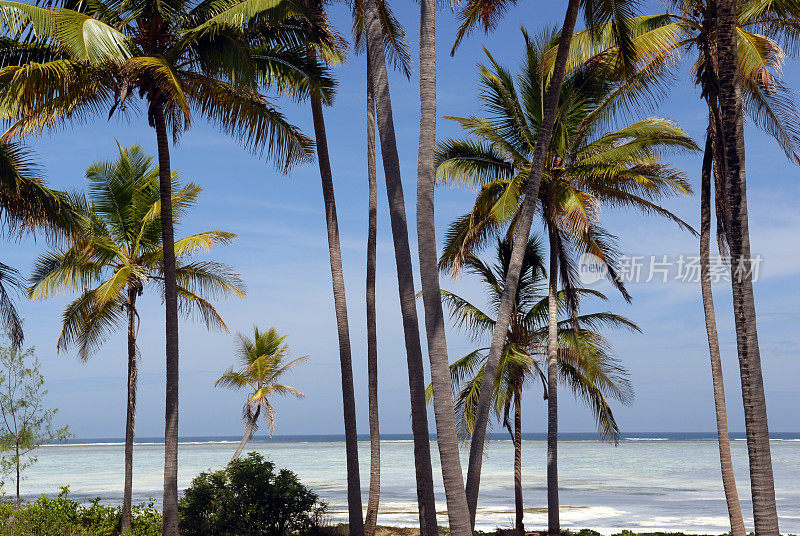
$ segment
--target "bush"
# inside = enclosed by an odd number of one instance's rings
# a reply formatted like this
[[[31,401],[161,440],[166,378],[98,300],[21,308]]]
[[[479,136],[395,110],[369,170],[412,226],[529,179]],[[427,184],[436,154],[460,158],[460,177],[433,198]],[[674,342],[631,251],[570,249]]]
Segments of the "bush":
[[[33,503],[23,504],[19,508],[11,504],[0,504],[0,536],[116,536],[120,534],[122,514],[121,508],[100,504],[98,498],[87,505],[76,502],[68,497],[69,491],[68,487],[62,487],[58,496],[52,500],[42,496]],[[162,514],[155,509],[152,502],[133,507],[133,518],[130,536],[161,536]]]
[[[300,483],[296,475],[290,471],[283,469],[276,473],[274,464],[257,453],[251,452],[245,458],[232,461],[225,469],[209,473],[202,473],[194,479],[180,500],[179,509],[181,533],[185,536],[243,536],[273,536],[306,535],[316,531],[324,514],[325,505],[319,502],[317,495]]]

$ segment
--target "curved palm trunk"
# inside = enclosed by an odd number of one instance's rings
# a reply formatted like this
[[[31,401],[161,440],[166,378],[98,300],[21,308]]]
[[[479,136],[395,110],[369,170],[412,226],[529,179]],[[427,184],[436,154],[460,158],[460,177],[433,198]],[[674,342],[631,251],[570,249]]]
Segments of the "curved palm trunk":
[[[133,447],[134,441],[137,381],[138,371],[136,351],[136,312],[135,305],[137,294],[136,290],[132,289],[128,293],[128,302],[127,306],[128,324],[127,340],[128,360],[126,428],[124,454],[124,459],[125,468],[122,517],[122,533],[126,534],[131,530],[132,507],[132,483],[133,461]]]
[[[166,389],[165,412],[165,447],[163,509],[163,527],[162,531],[164,536],[179,536],[178,518],[178,487],[177,480],[178,458],[178,419],[179,359],[176,261],[174,247],[174,235],[172,211],[171,173],[168,135],[163,110],[158,105],[151,105],[153,121],[157,136],[159,167],[163,259],[164,283],[165,287],[166,333]]]
[[[522,407],[521,403],[522,393],[522,386],[516,388],[515,396],[514,421],[514,432],[513,436],[514,450],[514,480],[515,502],[515,511],[516,517],[515,522],[516,530],[520,536],[524,536],[525,532],[524,524],[523,520],[524,516],[524,510],[522,488]]]
[[[558,48],[553,72],[546,96],[542,124],[535,149],[530,174],[514,239],[513,248],[486,366],[486,377],[496,377],[500,359],[512,313],[524,255],[534,215],[546,154],[552,135],[561,87],[563,82],[569,49],[580,4],[579,0],[569,0]],[[481,467],[488,419],[491,403],[491,390],[486,390],[481,392],[476,409],[475,425],[471,443],[467,478],[466,491],[473,527],[480,483]]]
[[[718,444],[723,485],[730,520],[732,536],[745,536],[746,532],[737,491],[731,454],[721,357],[718,339],[709,266],[711,222],[711,176],[713,157],[713,130],[710,123],[707,133],[701,178],[701,223],[700,246],[701,289],[710,357],[718,436]]]
[[[251,438],[261,410],[261,406],[259,405],[255,412],[248,421],[244,432],[243,437],[234,454],[231,459],[231,461],[237,460],[240,457],[243,450],[247,443]]]
[[[425,387],[423,364],[415,297],[411,257],[399,161],[397,150],[387,71],[380,25],[375,0],[366,0],[365,5],[365,24],[367,40],[367,51],[373,73],[373,86],[376,108],[376,116],[380,139],[397,269],[398,285],[407,357],[410,393],[412,430],[413,435],[416,476],[421,536],[434,536],[438,535],[430,452],[430,444],[424,391]]]
[[[557,453],[558,447],[558,411],[557,404],[558,370],[557,309],[558,259],[558,238],[555,230],[550,228],[550,251],[548,299],[547,380],[548,388],[547,392],[548,412],[547,447],[547,487],[548,509],[548,534],[552,536],[560,534],[558,475]]]
[[[779,531],[770,448],[765,394],[762,375],[753,287],[746,193],[745,159],[741,89],[739,85],[737,53],[736,0],[718,0],[718,20],[719,94],[723,128],[726,180],[725,188],[728,208],[728,240],[731,252],[733,304],[747,438],[755,531],[760,536],[777,536]]]
[[[366,309],[368,388],[370,443],[370,474],[368,502],[365,520],[365,533],[370,536],[375,532],[379,507],[380,487],[380,437],[378,403],[378,367],[375,289],[376,279],[377,192],[375,140],[375,105],[372,84],[372,70],[367,57],[366,89],[367,101],[367,146],[369,198],[368,203],[368,228],[366,270]]]
[[[434,214],[434,159],[436,128],[436,73],[435,50],[435,0],[420,0],[420,93],[421,109],[418,154],[417,200],[417,225],[419,260],[425,316],[425,322],[433,392],[433,402],[439,452],[451,534],[455,536],[472,536],[471,518],[467,504],[453,406],[453,400],[438,269]]]
[[[316,96],[311,96],[311,104],[319,166],[325,207],[332,283],[338,334],[344,418],[347,474],[349,535],[354,536],[363,536],[364,528],[359,471],[355,401],[346,299],[341,256],[341,250],[331,167],[330,163],[321,100]]]

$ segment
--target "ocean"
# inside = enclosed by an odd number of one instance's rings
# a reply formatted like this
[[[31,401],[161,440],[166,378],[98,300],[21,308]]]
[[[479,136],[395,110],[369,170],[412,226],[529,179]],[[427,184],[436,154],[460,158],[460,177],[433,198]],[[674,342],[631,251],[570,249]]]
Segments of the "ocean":
[[[720,476],[717,447],[714,434],[627,434],[617,445],[596,440],[594,434],[564,434],[559,444],[559,467],[562,528],[591,528],[607,535],[625,528],[637,531],[684,531],[696,533],[722,533],[728,531],[727,514]],[[123,473],[123,448],[120,439],[93,439],[43,447],[37,451],[38,463],[29,469],[21,488],[26,499],[57,494],[60,486],[69,485],[72,498],[120,503]],[[347,521],[344,439],[337,436],[284,436],[268,440],[256,438],[245,449],[257,451],[280,467],[291,469],[328,504],[331,522]],[[404,526],[417,524],[412,441],[407,436],[384,436],[382,442],[382,474],[379,524]],[[513,526],[513,448],[506,436],[494,435],[487,445],[483,468],[477,527],[484,530]],[[771,444],[781,533],[800,533],[800,434],[774,434]],[[532,529],[546,526],[545,444],[541,435],[528,435],[523,443],[523,478],[526,526]],[[181,438],[179,484],[184,489],[199,472],[224,467],[239,442],[236,437],[210,437],[202,438]],[[156,439],[137,439],[134,455],[134,502],[159,501],[163,479],[163,445]],[[746,444],[741,436],[734,436],[732,444],[737,483],[748,529],[753,529],[749,494]],[[431,442],[438,511],[446,510],[435,442]],[[369,444],[364,437],[359,450],[365,505],[368,484]],[[462,450],[462,462],[466,464],[468,450]],[[440,515],[440,523],[446,523],[446,515]]]

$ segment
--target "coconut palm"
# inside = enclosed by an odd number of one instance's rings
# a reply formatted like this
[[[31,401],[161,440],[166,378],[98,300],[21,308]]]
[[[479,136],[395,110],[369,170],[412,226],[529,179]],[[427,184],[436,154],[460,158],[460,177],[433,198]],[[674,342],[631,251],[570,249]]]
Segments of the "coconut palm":
[[[46,188],[41,175],[41,171],[32,160],[28,151],[18,144],[12,143],[0,143],[0,222],[9,237],[19,237],[23,234],[42,229],[47,235],[52,236],[73,230],[75,215],[67,197],[64,193]],[[20,348],[23,342],[24,336],[21,319],[14,304],[11,293],[23,286],[19,272],[12,267],[0,262],[0,323],[14,348]]]
[[[547,275],[543,262],[541,246],[536,239],[530,239],[524,258],[512,321],[509,328],[498,375],[493,383],[493,407],[496,418],[508,431],[514,445],[514,481],[517,531],[524,535],[522,488],[522,399],[525,385],[542,384],[545,400],[550,396],[546,382],[549,330],[548,305],[549,297],[545,290]],[[559,309],[568,316],[557,323],[557,335],[559,339],[558,362],[559,380],[590,406],[596,420],[601,437],[617,440],[619,431],[608,400],[614,399],[626,404],[631,401],[633,394],[624,369],[610,353],[609,343],[596,329],[614,327],[639,331],[636,325],[623,317],[607,312],[571,315],[565,292],[561,291],[557,297]],[[467,438],[474,428],[475,410],[484,379],[487,348],[478,348],[451,364],[450,369],[456,403],[455,412],[460,431]],[[495,265],[489,265],[475,255],[468,255],[464,263],[465,270],[479,279],[486,289],[489,305],[495,314],[501,299],[503,284],[511,253],[511,241],[506,238],[497,241]],[[490,337],[495,324],[492,314],[483,312],[482,308],[451,292],[442,291],[442,299],[450,311],[451,319],[475,341],[484,340]],[[604,298],[603,294],[586,289],[575,289],[578,294]],[[509,421],[513,411],[513,424]]]
[[[631,73],[632,51],[627,21],[633,14],[637,2],[629,0],[614,0],[599,2],[592,0],[570,0],[567,5],[558,43],[554,67],[545,84],[544,111],[527,187],[521,213],[516,228],[517,237],[506,286],[506,295],[498,312],[498,321],[487,360],[487,370],[491,376],[497,373],[505,337],[505,331],[511,318],[514,294],[532,222],[539,188],[556,117],[557,107],[574,30],[580,8],[583,7],[586,26],[590,28],[609,21],[613,36],[621,51],[617,67],[621,67],[624,73]],[[475,432],[472,437],[467,475],[466,494],[473,528],[475,518],[485,437],[491,402],[489,392],[485,390],[477,406]],[[488,32],[493,28],[509,6],[516,2],[510,0],[469,0],[462,9],[459,16],[461,23],[451,54],[462,39],[480,25]],[[549,529],[554,536],[559,531],[552,525]]]
[[[376,531],[380,495],[380,433],[378,403],[378,382],[377,325],[375,295],[377,240],[377,172],[375,146],[375,102],[373,88],[373,70],[367,57],[366,64],[367,143],[368,211],[368,227],[366,263],[366,312],[369,420],[370,436],[370,476],[368,502],[365,517],[365,533],[370,536]],[[399,70],[408,78],[411,74],[409,49],[405,39],[405,32],[386,1],[382,0],[378,4],[381,26],[384,38],[384,52],[389,58],[395,68]],[[355,51],[361,51],[365,48],[364,1],[356,0],[353,4],[353,38]]]
[[[416,307],[412,266],[405,207],[388,79],[385,43],[387,36],[380,21],[381,12],[378,0],[364,0],[364,34],[375,102],[376,120],[380,136],[381,148],[397,270],[398,284],[408,368],[411,408],[411,421],[414,446],[417,493],[421,533],[426,536],[435,536],[438,532],[434,494],[427,416],[425,404],[425,388],[423,360]],[[452,474],[456,471],[461,471],[460,467],[448,466],[447,470]],[[456,536],[472,536],[460,533]]]
[[[658,161],[661,154],[671,150],[687,150],[697,148],[685,132],[671,122],[660,118],[647,118],[608,132],[604,127],[612,120],[621,81],[605,64],[597,63],[572,71],[563,83],[554,127],[538,195],[550,250],[549,272],[548,403],[548,497],[549,531],[558,533],[557,424],[558,350],[556,297],[560,278],[572,311],[577,312],[575,253],[591,254],[606,265],[608,277],[626,299],[630,298],[618,275],[616,251],[613,238],[598,224],[601,204],[633,208],[644,213],[662,215],[689,229],[688,225],[657,203],[663,198],[692,192],[682,174]],[[440,267],[457,274],[465,257],[484,245],[488,238],[505,232],[509,237],[519,232],[544,113],[542,94],[546,79],[542,67],[554,37],[545,33],[532,40],[523,29],[527,51],[520,75],[515,76],[488,55],[489,64],[481,66],[480,96],[489,117],[451,117],[474,138],[442,141],[437,154],[437,171],[440,182],[480,188],[473,210],[455,221],[447,233]]]
[[[791,160],[798,161],[800,142],[800,120],[790,92],[781,79],[782,64],[786,50],[797,53],[796,24],[800,8],[792,3],[749,0],[737,3],[735,19],[729,31],[735,44],[731,65],[723,63],[720,46],[723,2],[688,0],[673,3],[666,14],[634,18],[629,23],[636,52],[636,88],[658,87],[682,57],[692,57],[695,81],[708,108],[710,142],[705,145],[711,153],[703,160],[714,167],[717,238],[720,250],[726,251],[731,240],[728,231],[732,216],[729,211],[725,136],[732,134],[724,128],[721,97],[722,85],[721,73],[724,69],[734,68],[740,90],[743,111],[759,126],[775,138]],[[743,390],[746,422],[751,469],[751,486],[757,531],[772,534],[778,530],[765,409],[765,399],[761,384],[760,358],[753,326],[748,339],[743,316],[738,315],[736,326],[743,345],[739,353],[744,383],[754,382]],[[745,530],[733,473],[727,429],[722,369],[715,364],[716,326],[713,307],[708,306],[712,296],[709,284],[704,289],[704,308],[708,333],[717,416],[720,461],[732,532],[736,536],[744,536]],[[585,34],[578,34],[571,65],[593,58],[616,55],[616,49],[608,43]],[[708,264],[701,238],[701,270],[708,271]],[[751,341],[749,350],[745,350],[744,339]],[[727,80],[726,90],[730,90],[731,80]]]
[[[417,236],[422,293],[425,315],[426,337],[432,383],[434,412],[436,424],[437,440],[451,532],[463,536],[472,534],[474,519],[470,514],[461,466],[456,425],[452,411],[453,402],[448,365],[449,360],[446,341],[444,316],[440,293],[439,272],[437,265],[438,254],[436,245],[434,192],[435,186],[434,160],[436,141],[436,97],[435,0],[420,0],[420,124],[418,154],[417,189]]]
[[[264,332],[254,325],[252,339],[240,333],[237,334],[236,353],[238,364],[228,369],[215,383],[215,387],[223,387],[240,390],[247,389],[249,393],[243,409],[243,419],[245,423],[245,433],[231,461],[238,459],[246,444],[258,428],[258,421],[261,416],[269,428],[270,438],[274,433],[276,418],[275,409],[271,402],[273,397],[281,395],[292,395],[298,398],[303,398],[305,394],[290,386],[278,383],[287,372],[296,365],[307,360],[308,355],[285,362],[289,354],[289,346],[283,342],[287,336],[280,336],[274,327]]]
[[[122,112],[139,96],[145,104],[148,122],[156,131],[161,185],[161,222],[165,255],[166,361],[164,535],[178,535],[177,498],[178,380],[178,293],[173,252],[174,234],[172,222],[169,136],[176,140],[191,124],[193,113],[204,117],[257,153],[267,152],[283,169],[310,158],[312,142],[287,121],[271,101],[256,91],[265,84],[297,98],[319,92],[329,99],[332,85],[320,63],[308,57],[305,44],[316,39],[297,25],[283,23],[304,16],[298,3],[251,0],[220,2],[216,0],[185,1],[181,0],[74,3],[77,10],[63,8],[51,9],[4,0],[0,2],[2,22],[11,35],[30,39],[12,40],[4,51],[4,67],[0,72],[0,115],[12,123],[5,138],[34,133],[76,120],[84,120],[97,111]]]
[[[163,293],[164,275],[162,263],[164,256],[161,239],[159,169],[138,145],[127,149],[120,147],[118,160],[93,163],[85,173],[89,183],[88,198],[76,198],[76,205],[83,208],[80,228],[67,245],[44,254],[37,259],[27,292],[31,299],[44,299],[65,291],[81,293],[65,309],[57,345],[61,352],[76,346],[79,357],[85,360],[102,346],[111,331],[127,325],[127,349],[128,371],[125,446],[125,470],[122,531],[130,531],[131,515],[133,452],[139,351],[137,345],[140,320],[137,301],[147,288],[154,286]],[[244,297],[245,289],[241,278],[226,265],[210,261],[190,261],[194,255],[231,242],[236,236],[226,231],[212,230],[191,235],[175,242],[179,305],[184,314],[198,316],[209,328],[227,331],[227,326],[209,300],[231,296]],[[172,172],[172,206],[176,220],[195,204],[201,188],[191,183],[181,186],[177,173]]]

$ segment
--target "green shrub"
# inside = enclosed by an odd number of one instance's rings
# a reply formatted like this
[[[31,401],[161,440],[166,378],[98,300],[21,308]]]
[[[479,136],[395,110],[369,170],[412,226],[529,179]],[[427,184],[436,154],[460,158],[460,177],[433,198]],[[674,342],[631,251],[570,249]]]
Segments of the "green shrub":
[[[179,508],[181,533],[185,536],[242,536],[272,536],[305,535],[317,531],[326,506],[319,502],[317,495],[301,483],[295,474],[285,469],[276,472],[274,464],[256,453],[251,452],[245,458],[232,461],[225,469],[208,473],[204,472],[195,478],[180,500]]]
[[[98,498],[87,505],[76,502],[68,497],[69,491],[68,487],[62,487],[58,496],[52,500],[44,496],[31,503],[23,504],[18,508],[12,504],[0,504],[0,536],[116,536],[120,534],[122,514],[121,508],[100,504]],[[130,536],[161,536],[162,515],[151,503],[133,506],[133,518]]]

